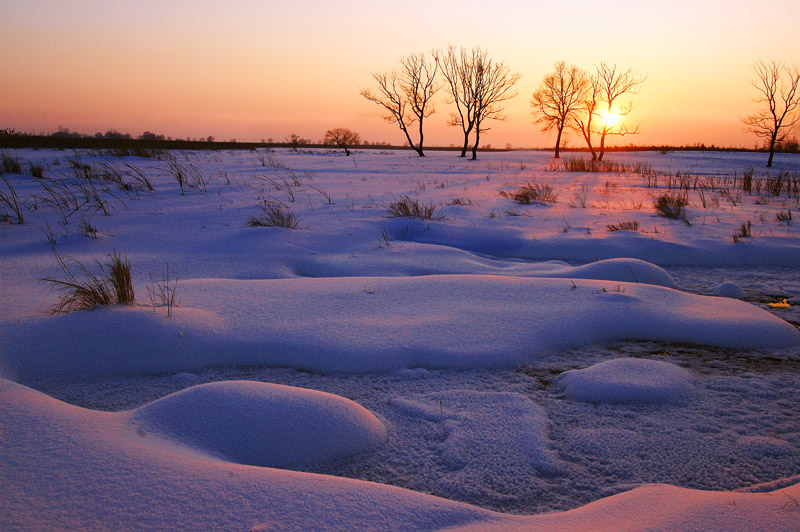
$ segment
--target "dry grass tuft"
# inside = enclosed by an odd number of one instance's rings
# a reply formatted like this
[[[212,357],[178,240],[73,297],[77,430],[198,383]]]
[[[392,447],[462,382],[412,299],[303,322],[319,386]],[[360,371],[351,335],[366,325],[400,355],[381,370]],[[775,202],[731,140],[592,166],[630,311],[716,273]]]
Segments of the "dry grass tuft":
[[[636,220],[629,221],[622,221],[615,224],[611,224],[607,225],[607,229],[611,232],[618,231],[638,231],[639,227],[639,222]]]
[[[78,273],[77,277],[70,269],[51,243],[51,248],[60,268],[64,274],[65,279],[44,278],[43,281],[51,283],[61,292],[58,304],[50,311],[54,314],[58,314],[91,309],[101,305],[127,304],[132,306],[135,302],[135,296],[130,271],[130,264],[126,258],[122,258],[116,251],[112,254],[109,262],[105,264],[96,261],[100,271],[99,275],[95,275],[84,265],[74,260]]]
[[[297,216],[288,209],[278,204],[271,203],[261,206],[263,214],[250,218],[246,224],[247,227],[286,227],[291,229],[295,229],[299,222]]]
[[[685,208],[688,203],[687,199],[683,196],[669,193],[664,193],[656,198],[654,202],[654,206],[658,212],[661,215],[671,219],[678,219],[685,218]]]
[[[406,196],[402,196],[389,204],[388,210],[391,216],[396,217],[406,217],[417,218],[425,220],[432,220],[435,216],[436,207],[432,204],[420,204],[418,200]]]
[[[555,204],[557,201],[557,196],[550,185],[537,183],[528,183],[516,191],[510,194],[502,191],[500,194],[505,197],[509,197],[521,204],[540,203],[551,203]]]

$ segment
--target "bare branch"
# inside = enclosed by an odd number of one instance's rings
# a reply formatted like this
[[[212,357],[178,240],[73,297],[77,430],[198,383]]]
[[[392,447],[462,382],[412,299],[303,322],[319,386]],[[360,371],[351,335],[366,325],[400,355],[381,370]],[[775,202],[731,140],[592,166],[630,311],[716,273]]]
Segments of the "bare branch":
[[[324,139],[323,144],[337,146],[345,150],[346,156],[350,156],[351,153],[349,147],[359,144],[361,142],[359,134],[347,128],[334,128],[326,132]]]
[[[372,75],[378,84],[379,91],[378,95],[367,89],[360,91],[363,97],[381,106],[386,112],[383,118],[392,123],[397,123],[404,134],[409,144],[420,156],[424,156],[423,147],[423,120],[435,112],[432,101],[433,97],[440,88],[436,81],[438,62],[429,62],[424,53],[416,53],[400,59],[401,70]],[[418,123],[419,141],[417,146],[410,138],[409,126]]]
[[[742,118],[746,131],[753,132],[756,136],[768,139],[769,153],[767,166],[771,168],[776,144],[784,141],[791,130],[800,120],[800,113],[797,109],[800,105],[800,67],[794,65],[790,67],[784,64],[773,61],[768,64],[760,60],[753,66],[756,73],[756,79],[749,82],[761,95],[752,100],[761,105],[762,109],[755,114]]]
[[[545,76],[539,87],[533,94],[531,102],[536,123],[542,124],[542,131],[556,131],[557,135],[554,158],[559,158],[561,141],[564,128],[572,121],[576,119],[578,112],[585,101],[589,83],[586,73],[573,64],[567,67],[564,61],[555,63],[555,71]]]

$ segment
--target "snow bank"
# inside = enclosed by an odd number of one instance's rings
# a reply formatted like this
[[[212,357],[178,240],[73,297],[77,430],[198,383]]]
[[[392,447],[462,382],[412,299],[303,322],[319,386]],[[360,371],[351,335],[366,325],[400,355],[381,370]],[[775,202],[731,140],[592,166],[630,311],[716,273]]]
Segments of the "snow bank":
[[[459,275],[390,278],[302,279],[251,281],[223,280],[194,280],[181,282],[182,305],[171,319],[144,307],[114,307],[29,320],[23,323],[0,323],[0,367],[4,375],[23,380],[62,374],[98,374],[189,371],[209,365],[260,364],[332,372],[382,371],[410,367],[446,368],[509,367],[584,344],[627,339],[682,342],[743,349],[800,346],[800,331],[764,310],[738,300],[693,295],[658,286],[600,281]]]
[[[508,516],[398,488],[361,481],[228,463],[149,435],[132,431],[125,414],[101,413],[70,406],[22,386],[0,379],[0,480],[4,489],[0,502],[0,530],[108,530],[110,522],[115,529],[188,530],[200,528],[218,530],[281,530],[372,531],[415,530],[507,531],[526,530],[572,532],[591,530],[662,531],[709,530],[777,532],[796,528],[799,508],[788,505],[788,496],[800,499],[800,484],[782,488],[780,492],[750,494],[690,490],[661,485],[646,486],[599,501],[573,511],[532,516]]]
[[[214,382],[191,387],[157,400],[130,413],[129,423],[146,434],[155,434],[242,464],[276,467],[286,467],[341,457],[363,451],[381,443],[386,435],[386,428],[374,415],[353,401],[326,393],[279,385],[245,381]]]
[[[584,369],[566,371],[557,377],[556,384],[562,387],[567,395],[573,399],[582,401],[616,403],[681,403],[689,399],[694,392],[694,376],[688,371],[672,364],[654,360],[625,358],[604,361]]]

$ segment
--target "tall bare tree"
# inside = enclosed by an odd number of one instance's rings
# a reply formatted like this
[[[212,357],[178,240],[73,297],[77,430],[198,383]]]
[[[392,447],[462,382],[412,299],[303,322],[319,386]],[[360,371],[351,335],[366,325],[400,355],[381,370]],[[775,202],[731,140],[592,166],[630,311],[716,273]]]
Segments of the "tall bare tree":
[[[445,52],[434,51],[433,55],[441,71],[447,82],[447,89],[450,95],[450,102],[456,106],[456,113],[451,113],[447,125],[460,126],[464,135],[464,139],[460,157],[465,157],[468,149],[469,137],[475,125],[475,68],[485,54],[480,48],[474,48],[470,51],[464,48],[457,51],[451,44]]]
[[[503,121],[506,117],[502,115],[503,108],[501,103],[516,96],[516,92],[511,92],[515,84],[520,79],[521,74],[511,72],[510,68],[502,61],[496,62],[487,57],[486,51],[480,51],[475,61],[473,77],[474,97],[474,118],[475,142],[472,148],[472,160],[476,160],[481,133],[488,131],[490,128],[484,126],[484,121],[493,120]]]
[[[554,64],[555,70],[544,77],[539,87],[533,94],[531,102],[536,123],[542,124],[542,131],[556,131],[556,141],[554,158],[559,158],[562,135],[564,130],[577,116],[584,102],[588,84],[587,75],[583,70],[574,65],[567,66],[563,60]]]
[[[587,77],[587,85],[582,102],[579,107],[579,111],[574,115],[570,127],[575,131],[581,134],[586,142],[592,156],[592,161],[597,160],[597,154],[592,142],[592,138],[594,118],[598,117],[597,112],[599,104],[600,90],[599,79],[596,73]]]
[[[360,138],[359,134],[347,128],[334,128],[326,132],[324,137],[323,144],[328,145],[335,145],[345,150],[346,157],[351,155],[349,148],[360,143]]]
[[[760,111],[743,119],[747,130],[761,137],[768,139],[769,145],[769,155],[766,167],[772,167],[776,143],[784,141],[792,127],[800,121],[800,113],[797,109],[800,105],[800,67],[794,65],[789,67],[782,63],[774,62],[766,63],[760,60],[754,66],[757,78],[750,83],[760,94],[754,101],[763,107]]]
[[[630,68],[624,71],[618,70],[616,65],[610,66],[602,61],[596,70],[600,92],[601,105],[599,111],[604,113],[606,118],[616,114],[616,120],[612,121],[607,119],[603,120],[602,127],[597,129],[600,136],[600,144],[598,160],[603,161],[606,137],[610,135],[623,136],[629,134],[634,134],[638,132],[638,126],[632,129],[623,123],[622,119],[629,114],[632,108],[632,103],[620,105],[615,109],[614,104],[621,97],[627,94],[638,94],[642,83],[646,80],[646,76],[637,76]]]
[[[435,112],[432,99],[440,87],[435,80],[439,64],[435,61],[429,62],[424,53],[416,53],[400,59],[401,70],[372,75],[378,84],[378,94],[374,93],[368,89],[361,90],[361,96],[383,107],[386,112],[384,119],[392,123],[397,123],[410,145],[420,157],[424,157],[423,144],[424,137],[423,120]],[[418,126],[419,143],[415,145],[408,131],[416,122]]]

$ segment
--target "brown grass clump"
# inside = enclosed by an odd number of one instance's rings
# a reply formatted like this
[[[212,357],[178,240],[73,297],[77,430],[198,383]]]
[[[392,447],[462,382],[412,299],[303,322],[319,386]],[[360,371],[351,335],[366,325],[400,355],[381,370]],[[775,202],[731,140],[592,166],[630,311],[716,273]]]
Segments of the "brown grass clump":
[[[418,200],[405,196],[401,196],[398,200],[391,202],[388,208],[390,215],[394,217],[406,217],[417,218],[425,220],[429,220],[434,219],[436,208],[433,204],[420,204]]]
[[[607,225],[607,229],[611,232],[618,231],[638,231],[639,227],[639,222],[636,220],[620,222],[616,224],[611,224]]]
[[[246,224],[247,227],[286,227],[291,229],[295,229],[299,222],[297,216],[288,209],[276,204],[269,204],[261,206],[263,214],[250,218]]]
[[[78,277],[72,272],[55,248],[51,245],[52,250],[60,268],[64,274],[65,279],[46,278],[42,280],[53,284],[61,293],[58,304],[50,311],[56,314],[92,309],[101,305],[127,304],[132,306],[135,302],[135,296],[130,271],[130,264],[126,258],[122,258],[116,251],[112,254],[108,263],[104,264],[96,261],[100,271],[99,275],[94,275],[84,264],[74,260],[78,273]]]
[[[516,191],[510,194],[502,191],[500,194],[505,197],[509,197],[521,204],[540,203],[557,203],[557,196],[550,185],[537,183],[528,183]]]
[[[654,205],[659,214],[671,219],[678,219],[685,218],[685,208],[688,203],[687,199],[683,196],[669,193],[665,193],[655,198]]]

